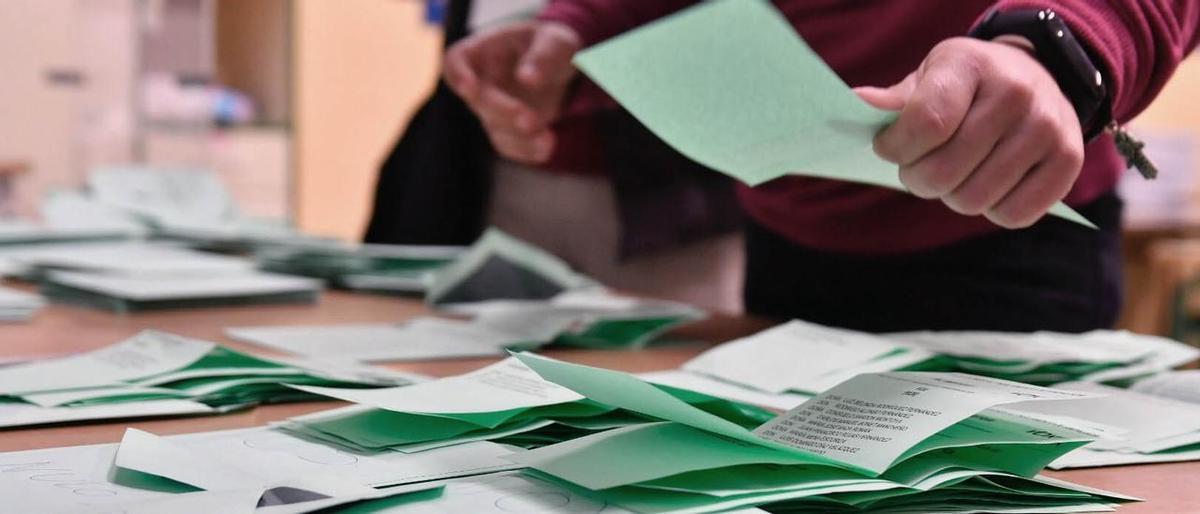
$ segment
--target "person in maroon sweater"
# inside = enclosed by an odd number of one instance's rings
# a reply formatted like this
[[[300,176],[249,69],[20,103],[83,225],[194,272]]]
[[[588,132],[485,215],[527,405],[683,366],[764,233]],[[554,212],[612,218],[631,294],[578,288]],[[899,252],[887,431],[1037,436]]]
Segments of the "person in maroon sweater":
[[[1119,238],[1120,204],[1113,191],[1124,165],[1108,133],[1085,143],[1085,135],[1101,127],[1083,127],[1073,105],[1024,38],[1005,34],[987,41],[963,37],[989,12],[1049,8],[1062,18],[1102,73],[1112,120],[1126,122],[1149,104],[1185,55],[1197,45],[1200,0],[946,0],[778,0],[774,3],[811,47],[868,103],[900,112],[896,122],[876,135],[875,152],[899,166],[900,178],[911,194],[856,184],[803,177],[785,177],[757,187],[740,187],[739,198],[749,216],[745,301],[748,312],[876,331],[924,329],[1056,330],[1077,331],[1112,326],[1120,300]],[[534,22],[511,25],[470,37],[449,50],[444,64],[446,80],[480,118],[499,153],[514,161],[583,170],[597,165],[590,115],[617,106],[598,87],[581,78],[569,62],[576,51],[696,3],[681,0],[552,0]],[[1043,215],[1061,199],[1100,226],[1099,232]]]

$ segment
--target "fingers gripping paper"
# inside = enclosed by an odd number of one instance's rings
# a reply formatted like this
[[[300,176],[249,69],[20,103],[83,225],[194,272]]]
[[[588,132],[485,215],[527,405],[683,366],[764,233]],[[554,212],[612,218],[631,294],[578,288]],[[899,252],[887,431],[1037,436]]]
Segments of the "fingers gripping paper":
[[[577,55],[573,62],[660,138],[689,158],[753,186],[789,174],[862,183],[905,191],[894,164],[879,159],[872,150],[873,135],[895,119],[895,114],[866,105],[795,33],[789,23],[764,1],[725,0],[708,2],[597,45]],[[1050,213],[1093,228],[1090,222],[1063,204],[1056,204]]]

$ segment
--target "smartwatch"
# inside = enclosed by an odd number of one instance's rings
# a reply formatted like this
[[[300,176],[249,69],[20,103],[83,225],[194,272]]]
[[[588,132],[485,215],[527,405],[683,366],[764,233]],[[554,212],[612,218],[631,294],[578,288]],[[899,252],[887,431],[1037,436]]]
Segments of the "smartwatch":
[[[1075,109],[1083,132],[1085,142],[1090,141],[1100,134],[1112,120],[1111,103],[1103,73],[1082,45],[1078,42],[1062,19],[1052,9],[1003,11],[993,7],[981,22],[968,35],[976,39],[991,40],[1003,35],[1014,35],[1023,37],[1033,44],[1035,56],[1057,83],[1061,91]]]

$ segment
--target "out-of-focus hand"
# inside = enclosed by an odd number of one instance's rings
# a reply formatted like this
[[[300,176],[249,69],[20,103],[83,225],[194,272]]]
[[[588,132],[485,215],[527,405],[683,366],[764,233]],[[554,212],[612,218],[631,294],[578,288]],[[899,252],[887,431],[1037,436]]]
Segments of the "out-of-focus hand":
[[[915,72],[891,88],[857,88],[859,96],[876,107],[899,111],[898,119],[875,137],[874,145],[877,155],[900,166],[900,180],[913,194],[926,199],[939,199],[959,213],[984,216],[1005,228],[1029,227],[1068,193],[1080,172],[1084,156],[1084,143],[1076,113],[1052,77],[1030,53],[1032,47],[1022,38],[1005,36],[989,42],[965,38],[948,39],[934,48]]]
[[[518,162],[537,163],[546,161],[553,151],[555,140],[549,126],[557,117],[569,83],[576,73],[570,61],[582,45],[581,39],[573,30],[562,24],[546,22],[525,22],[505,26],[471,36],[455,44],[445,53],[444,76],[448,84],[479,117],[494,147],[502,155]]]

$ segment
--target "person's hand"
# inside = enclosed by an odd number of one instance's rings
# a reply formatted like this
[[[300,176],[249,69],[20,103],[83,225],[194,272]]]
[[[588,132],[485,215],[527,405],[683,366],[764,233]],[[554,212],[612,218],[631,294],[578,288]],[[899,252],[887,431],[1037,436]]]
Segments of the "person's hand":
[[[969,215],[982,215],[1007,229],[1030,226],[1068,193],[1080,172],[1084,156],[1084,143],[1076,113],[1051,76],[1031,54],[1027,40],[1004,37],[990,42],[964,38],[948,39],[934,48],[915,72],[891,88],[857,88],[859,96],[876,107],[899,111],[897,120],[875,137],[874,146],[877,155],[900,166],[900,180],[913,194],[926,199],[939,199],[954,211]]]
[[[557,116],[569,83],[576,73],[570,59],[582,46],[580,37],[571,29],[561,24],[545,22],[526,22],[506,26],[486,32],[473,35],[455,44],[445,53],[444,76],[448,84],[479,117],[495,149],[503,156],[519,162],[538,163],[546,161],[553,151],[555,140],[549,126]]]

